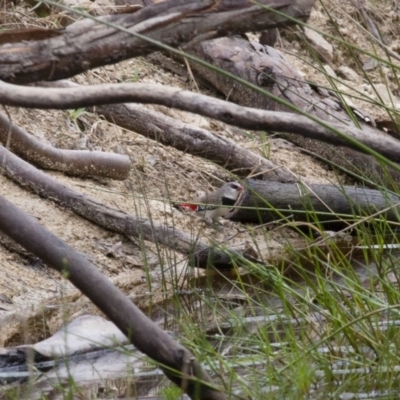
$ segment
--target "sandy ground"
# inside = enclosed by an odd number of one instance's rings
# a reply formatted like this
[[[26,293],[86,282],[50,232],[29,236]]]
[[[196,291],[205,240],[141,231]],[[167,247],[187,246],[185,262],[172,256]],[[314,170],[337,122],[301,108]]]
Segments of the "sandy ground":
[[[277,230],[252,232],[248,227],[226,221],[222,233],[212,230],[196,217],[185,215],[170,207],[169,201],[194,197],[200,191],[210,190],[221,182],[232,178],[227,171],[208,162],[147,139],[134,132],[124,130],[86,112],[75,120],[72,112],[31,110],[8,108],[13,120],[38,139],[57,147],[72,149],[87,149],[117,152],[129,155],[133,163],[128,180],[121,182],[108,180],[71,178],[58,173],[48,172],[52,176],[71,188],[94,197],[99,201],[119,209],[167,223],[206,240],[211,237],[232,247],[255,241],[264,249],[263,257],[273,259],[280,256],[289,232]],[[163,300],[169,288],[161,283],[164,278],[172,284],[183,276],[201,272],[188,270],[184,256],[134,238],[127,238],[103,229],[65,209],[22,188],[5,177],[0,175],[0,194],[40,221],[46,228],[84,254],[107,276],[142,308],[146,308],[150,295],[154,304]],[[57,273],[48,269],[41,262],[6,240],[1,240],[0,248],[0,346],[8,346],[41,339],[57,330],[63,320],[87,313],[98,313],[94,306]],[[81,84],[112,83],[137,79],[141,82],[150,82],[193,89],[193,84],[155,66],[144,59],[139,58],[82,74],[74,79]],[[295,148],[280,140],[270,140],[270,159],[316,183],[336,182],[337,176],[319,162],[302,154]],[[307,63],[311,62],[294,28],[280,33],[277,47],[307,79],[326,85],[327,81],[322,74],[318,75]],[[345,39],[356,40],[359,47],[367,49],[371,47],[358,21],[351,21],[351,6],[346,2],[329,2],[329,10],[341,23]],[[222,135],[230,136],[230,130],[218,122],[163,107],[155,108],[185,122],[220,131]],[[331,29],[326,12],[318,4],[309,23],[326,31]],[[333,68],[345,64],[354,68],[347,50],[336,44]],[[383,25],[383,33],[394,40],[390,44],[395,51],[399,46],[399,22],[396,29],[393,24]],[[262,154],[262,147],[258,139],[241,139],[242,145]],[[374,106],[362,104],[375,118],[380,116]],[[371,71],[371,81],[381,82],[382,78],[377,71]],[[390,2],[383,2],[379,12],[384,14]],[[393,73],[389,69],[386,78],[391,82]]]

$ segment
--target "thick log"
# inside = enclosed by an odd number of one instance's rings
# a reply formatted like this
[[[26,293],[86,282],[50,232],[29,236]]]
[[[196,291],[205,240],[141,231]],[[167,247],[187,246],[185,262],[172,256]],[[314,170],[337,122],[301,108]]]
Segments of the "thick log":
[[[303,79],[295,69],[279,52],[272,48],[255,42],[250,42],[243,37],[235,36],[205,41],[195,47],[191,53],[265,90],[275,96],[275,99],[257,92],[237,82],[197,63],[191,63],[191,67],[202,79],[206,80],[221,92],[228,96],[231,101],[244,106],[277,111],[290,111],[288,107],[275,100],[281,99],[302,110],[334,126],[339,122],[349,127],[358,129],[354,120],[357,115],[349,116],[349,107],[346,108],[339,98],[322,89],[316,90],[307,83]],[[274,129],[272,130],[281,132],[280,136],[313,153],[358,175],[362,173],[373,182],[382,183],[393,187],[393,180],[400,184],[400,172],[394,168],[388,168],[391,177],[387,178],[386,171],[376,159],[372,156],[350,148],[337,136],[338,141],[330,140],[328,144],[326,140],[322,135],[309,135],[294,127],[285,131]],[[359,120],[360,131],[364,137],[375,137],[383,141],[392,139],[389,135]],[[367,113],[360,110],[355,110],[360,114],[364,115],[371,121]],[[387,157],[387,153],[378,151]],[[346,130],[341,131],[347,134]]]
[[[67,78],[90,69],[119,62],[130,58],[149,54],[157,49],[156,41],[170,46],[171,52],[182,45],[234,33],[240,34],[247,32],[274,28],[279,26],[296,24],[293,19],[307,19],[315,0],[259,0],[260,3],[268,6],[272,9],[263,9],[249,0],[169,0],[156,4],[147,6],[140,10],[131,14],[109,15],[98,18],[81,20],[60,31],[57,36],[39,40],[23,41],[0,45],[0,79],[11,82],[20,83],[36,82],[42,80],[55,80]],[[273,9],[278,9],[282,14],[276,14]],[[50,3],[63,8],[59,3]]]
[[[253,180],[246,180],[247,190],[236,205],[236,209],[226,217],[232,220],[243,222],[265,223],[290,216],[290,221],[300,221],[313,223],[322,222],[325,229],[335,229],[347,225],[355,220],[365,219],[368,223],[371,216],[382,216],[386,221],[400,222],[399,208],[400,200],[399,196],[365,188],[324,184],[304,184],[300,183],[294,184]]]
[[[41,259],[50,267],[58,271],[65,276],[95,304],[129,339],[138,349],[160,364],[166,376],[179,387],[183,389],[192,399],[207,399],[221,400],[225,399],[225,395],[221,392],[212,388],[212,381],[209,375],[205,372],[192,354],[152,321],[126,296],[106,277],[80,253],[44,228],[37,220],[20,210],[0,195],[0,231],[34,254]]]
[[[9,120],[6,115],[0,112],[0,141],[14,152],[30,162],[42,168],[52,170],[61,171],[69,175],[80,176],[95,176],[123,180],[128,177],[131,165],[129,157],[124,155],[104,152],[79,150],[70,150],[58,149],[41,142],[33,137],[20,127]]]

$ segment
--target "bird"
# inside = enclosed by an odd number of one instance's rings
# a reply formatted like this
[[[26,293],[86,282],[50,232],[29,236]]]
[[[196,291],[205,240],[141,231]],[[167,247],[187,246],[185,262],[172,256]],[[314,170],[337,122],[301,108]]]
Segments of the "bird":
[[[205,220],[211,220],[214,222],[219,218],[226,215],[230,211],[237,200],[240,193],[245,189],[238,181],[226,183],[218,189],[212,192],[209,192],[204,195],[197,198],[188,203],[183,203],[177,204],[173,207],[183,210],[187,210],[195,212],[199,215],[203,216]]]

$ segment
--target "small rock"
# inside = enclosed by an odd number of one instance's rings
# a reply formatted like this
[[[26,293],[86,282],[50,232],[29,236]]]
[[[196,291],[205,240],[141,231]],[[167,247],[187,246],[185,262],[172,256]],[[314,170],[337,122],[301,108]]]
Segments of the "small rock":
[[[379,83],[374,85],[374,88],[377,94],[379,95],[378,98],[379,99],[386,105],[391,105],[394,100],[394,97],[389,88],[388,88],[383,84]]]
[[[343,77],[345,79],[354,83],[361,83],[362,81],[361,77],[352,69],[350,67],[343,65],[339,67],[338,72],[339,76]]]
[[[323,67],[327,75],[333,78],[337,78],[337,76],[333,69],[328,65],[326,64],[327,65],[323,65]]]
[[[341,98],[341,99],[347,106],[351,108],[355,108],[356,107],[351,98],[346,95],[343,94],[347,88],[346,86],[342,85],[338,85],[338,91],[342,93]]]
[[[379,61],[375,59],[370,57],[370,58],[366,59],[368,60],[363,64],[363,70],[368,71],[370,71],[378,67],[379,65]]]
[[[317,52],[319,53],[328,60],[332,62],[333,56],[333,46],[324,39],[320,34],[309,28],[304,28],[304,32],[306,37]]]
[[[159,157],[156,155],[148,155],[150,156],[146,156],[146,159],[149,164],[154,167],[157,163],[159,161]]]

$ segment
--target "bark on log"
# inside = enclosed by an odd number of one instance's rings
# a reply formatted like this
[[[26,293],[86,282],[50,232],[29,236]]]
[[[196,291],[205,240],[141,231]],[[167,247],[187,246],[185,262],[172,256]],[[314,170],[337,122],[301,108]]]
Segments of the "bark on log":
[[[223,251],[217,248],[211,247],[188,234],[166,225],[117,210],[100,203],[95,199],[84,195],[61,184],[46,174],[14,155],[2,146],[0,146],[0,166],[6,172],[7,176],[23,186],[27,187],[44,198],[48,198],[70,209],[78,215],[105,228],[121,234],[134,236],[164,245],[174,250],[188,255],[191,267],[208,268],[225,269],[231,268],[238,257],[244,257],[236,252],[228,249]]]
[[[331,95],[325,90],[315,90],[308,84],[304,80],[282,55],[273,48],[235,36],[201,42],[191,53],[251,83],[261,87],[272,94],[317,117],[333,125],[339,122],[350,127],[354,127],[354,122],[347,113],[346,109],[339,99]],[[306,134],[302,134],[297,130],[289,128],[286,132],[274,129],[276,131],[281,132],[280,136],[346,169],[359,175],[360,171],[373,181],[393,187],[392,179],[385,176],[385,171],[373,156],[350,149],[340,141],[329,141],[336,146],[328,145],[326,139],[317,135],[312,137]],[[206,80],[236,103],[244,106],[258,108],[267,110],[288,111],[287,107],[228,78],[197,63],[191,63],[192,68],[201,78]],[[379,137],[383,140],[392,138],[385,133],[361,122],[362,135]],[[395,182],[400,183],[400,172],[393,168],[388,168],[389,172]],[[368,115],[360,110],[361,114]]]
[[[325,229],[336,229],[347,226],[355,217],[366,218],[367,222],[369,217],[377,213],[388,221],[399,222],[400,218],[399,206],[400,202],[399,196],[374,190],[356,187],[322,184],[284,184],[276,182],[269,182],[254,180],[246,180],[247,190],[236,205],[238,207],[226,217],[232,220],[243,222],[266,223],[289,216],[293,216],[290,220],[314,223],[318,221],[322,223]]]
[[[58,149],[40,142],[30,135],[24,130],[9,120],[6,115],[0,112],[0,142],[6,145],[14,152],[33,164],[45,169],[60,171],[69,175],[80,176],[92,176],[105,177],[113,179],[123,180],[128,177],[131,165],[130,160],[128,156],[112,153],[93,151],[67,150]]]
[[[23,41],[11,44],[0,45],[0,79],[11,82],[20,83],[36,82],[42,80],[55,80],[67,78],[90,69],[109,64],[113,64],[126,59],[151,53],[157,48],[153,41],[158,41],[175,48],[193,42],[227,35],[233,32],[238,34],[253,31],[269,29],[284,25],[290,25],[296,23],[290,18],[307,19],[315,0],[262,0],[258,2],[277,10],[286,15],[277,14],[273,11],[261,8],[249,0],[171,0],[148,6],[132,14],[110,15],[94,19],[85,19],[77,22],[60,31],[58,36],[41,40]],[[122,28],[119,30],[103,23],[104,22]],[[153,40],[151,44],[143,35]]]
[[[160,364],[166,376],[179,387],[183,389],[192,399],[215,400],[222,400],[226,398],[223,393],[212,388],[212,381],[210,377],[187,349],[178,343],[146,316],[142,312],[137,306],[117,288],[92,264],[82,255],[60,239],[45,229],[37,220],[20,210],[0,195],[0,231],[11,238],[41,259],[50,267],[62,273],[98,307],[129,339],[138,349]]]

